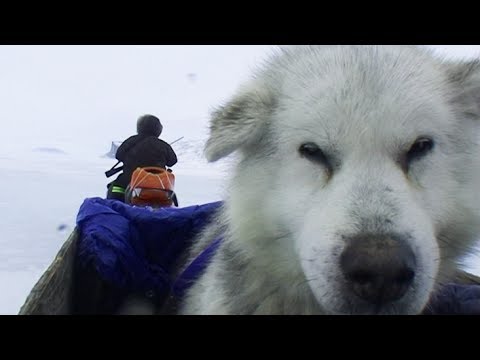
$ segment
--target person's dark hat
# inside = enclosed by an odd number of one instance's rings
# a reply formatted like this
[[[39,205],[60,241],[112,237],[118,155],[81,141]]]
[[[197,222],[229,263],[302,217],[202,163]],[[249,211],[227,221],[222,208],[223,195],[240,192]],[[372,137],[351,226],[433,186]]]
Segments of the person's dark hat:
[[[163,127],[159,119],[152,115],[143,115],[138,119],[137,124],[137,132],[139,135],[154,136],[159,137],[163,131]]]

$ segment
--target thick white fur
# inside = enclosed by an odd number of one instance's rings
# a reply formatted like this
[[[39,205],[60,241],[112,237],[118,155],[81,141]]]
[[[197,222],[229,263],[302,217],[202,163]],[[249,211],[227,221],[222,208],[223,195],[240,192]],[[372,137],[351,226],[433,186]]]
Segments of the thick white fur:
[[[415,314],[421,312],[435,288],[456,271],[458,258],[468,252],[480,230],[480,154],[479,150],[480,112],[480,66],[477,62],[451,63],[435,57],[425,49],[412,46],[292,46],[279,51],[228,103],[213,114],[206,155],[211,162],[237,151],[240,155],[223,211],[198,242],[195,252],[220,232],[224,233],[224,243],[203,276],[190,290],[181,310],[185,314],[368,314],[374,311],[346,289],[339,265],[339,258],[347,238],[362,233],[395,232],[406,236],[418,262],[414,284],[404,297],[381,310],[381,314]],[[420,136],[429,136],[436,142],[433,151],[404,171],[397,160]],[[309,142],[317,143],[332,159],[333,172],[300,156],[299,147]]]

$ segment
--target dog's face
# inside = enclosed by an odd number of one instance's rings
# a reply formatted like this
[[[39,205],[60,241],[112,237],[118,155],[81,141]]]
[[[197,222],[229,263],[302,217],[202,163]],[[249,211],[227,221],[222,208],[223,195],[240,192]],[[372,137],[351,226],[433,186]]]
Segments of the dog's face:
[[[303,282],[307,282],[321,308],[328,313],[388,314],[393,313],[415,314],[422,310],[435,286],[455,267],[455,261],[466,252],[479,229],[479,208],[478,185],[480,169],[478,149],[480,94],[480,67],[475,64],[443,64],[422,50],[406,47],[339,46],[335,47],[296,47],[280,55],[227,105],[215,114],[206,153],[211,161],[237,150],[242,152],[228,204],[233,230],[254,256],[263,256],[273,263],[278,262],[274,276],[285,276],[285,281],[296,281],[292,275],[301,271]]]

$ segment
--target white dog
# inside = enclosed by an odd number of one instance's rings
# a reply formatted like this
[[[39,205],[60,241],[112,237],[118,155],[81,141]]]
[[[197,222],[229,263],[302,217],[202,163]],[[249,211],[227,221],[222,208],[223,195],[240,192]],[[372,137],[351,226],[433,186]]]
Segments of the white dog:
[[[202,276],[189,290],[180,310],[184,314],[416,314],[422,312],[434,290],[456,272],[458,259],[467,253],[480,231],[480,154],[479,149],[480,113],[480,62],[448,62],[437,58],[426,49],[413,46],[293,46],[282,49],[224,106],[214,113],[205,153],[209,161],[215,161],[237,151],[240,155],[223,210],[192,249],[192,257],[219,236],[224,240]]]

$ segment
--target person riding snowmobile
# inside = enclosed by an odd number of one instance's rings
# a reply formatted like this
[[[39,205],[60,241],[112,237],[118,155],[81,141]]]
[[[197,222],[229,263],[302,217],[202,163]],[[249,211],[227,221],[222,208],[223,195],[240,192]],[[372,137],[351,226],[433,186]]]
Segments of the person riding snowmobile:
[[[153,167],[166,169],[175,165],[178,162],[176,154],[170,145],[159,138],[163,130],[163,126],[158,118],[152,115],[144,115],[139,118],[137,122],[137,134],[126,139],[116,151],[116,158],[119,162],[123,162],[123,173],[118,176],[115,180],[108,185],[107,199],[114,199],[125,202],[125,194],[133,173],[136,169],[141,168]],[[111,170],[116,170],[115,167]]]

